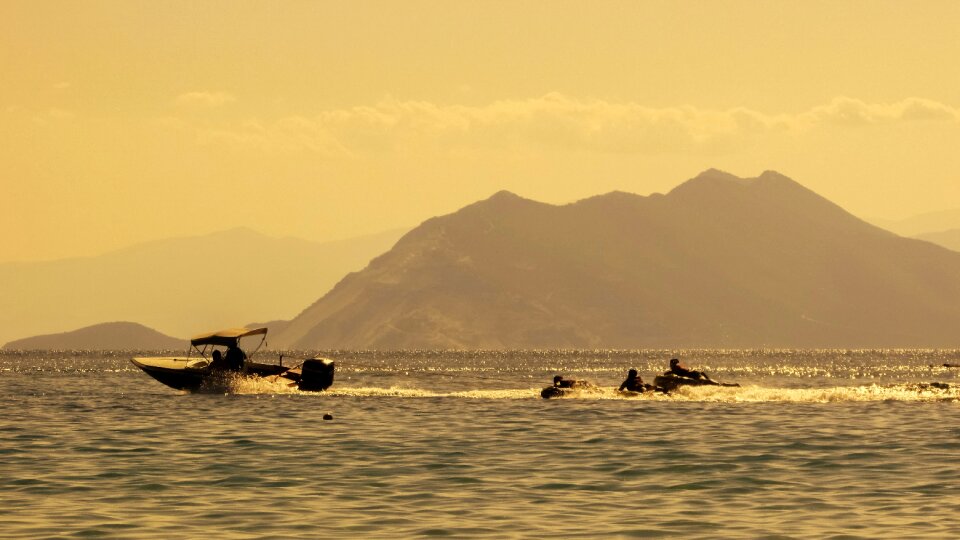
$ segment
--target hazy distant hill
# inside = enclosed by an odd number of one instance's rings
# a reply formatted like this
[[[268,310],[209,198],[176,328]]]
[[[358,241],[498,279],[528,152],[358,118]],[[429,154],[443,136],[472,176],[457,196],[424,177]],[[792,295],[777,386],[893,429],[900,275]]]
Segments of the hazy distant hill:
[[[960,251],[960,228],[917,235],[916,238],[934,243],[955,251]]]
[[[298,315],[273,343],[301,348],[728,347],[871,347],[960,345],[960,254],[922,241],[904,238],[866,223],[786,177],[770,171],[754,179],[741,179],[711,169],[664,195],[641,196],[615,192],[563,206],[544,205],[503,191],[450,215],[432,219],[405,235],[392,250],[371,262],[365,270],[347,276],[333,290]]]
[[[872,222],[879,226],[904,236],[917,237],[924,234],[960,228],[960,208],[926,213],[899,220],[874,219]]]
[[[124,322],[110,322],[83,328],[69,332],[37,336],[13,341],[4,345],[3,349],[14,350],[55,349],[60,350],[122,350],[126,349],[155,350],[172,350],[187,348],[186,340],[170,337],[136,323]]]
[[[336,242],[320,243],[291,238],[272,238],[247,229],[236,229],[209,235],[151,242],[96,257],[45,262],[0,264],[0,342],[32,335],[51,333],[114,320],[136,321],[169,334],[186,336],[223,327],[234,327],[251,320],[290,319],[307,303],[327,292],[344,274],[364,267],[371,259],[389,249],[405,231],[395,231]]]

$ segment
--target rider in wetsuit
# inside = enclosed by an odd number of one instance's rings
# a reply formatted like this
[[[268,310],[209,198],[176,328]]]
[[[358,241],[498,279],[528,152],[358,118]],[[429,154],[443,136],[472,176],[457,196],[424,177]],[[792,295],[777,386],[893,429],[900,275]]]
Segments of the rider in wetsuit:
[[[586,388],[594,386],[590,382],[583,380],[573,380],[565,379],[560,375],[556,375],[553,380],[553,386],[556,388]]]
[[[681,365],[679,359],[674,358],[670,360],[670,368],[667,373],[673,374],[682,377],[694,379],[705,379],[709,380],[711,378],[704,372],[690,370]]]
[[[646,391],[657,391],[666,394],[669,392],[664,388],[643,382],[636,369],[630,369],[628,373],[627,378],[623,381],[618,389],[619,392],[628,391],[642,393]]]
[[[636,369],[630,369],[627,377],[622,383],[618,389],[618,391],[624,391],[624,390],[636,392],[643,392],[647,389]]]

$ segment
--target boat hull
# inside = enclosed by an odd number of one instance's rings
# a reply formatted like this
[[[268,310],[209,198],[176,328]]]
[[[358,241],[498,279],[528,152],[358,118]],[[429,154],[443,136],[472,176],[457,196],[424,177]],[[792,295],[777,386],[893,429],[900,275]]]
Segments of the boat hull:
[[[199,389],[203,382],[209,375],[211,371],[208,363],[194,359],[162,357],[148,358],[131,358],[132,363],[154,379],[169,387],[179,390],[194,390]]]

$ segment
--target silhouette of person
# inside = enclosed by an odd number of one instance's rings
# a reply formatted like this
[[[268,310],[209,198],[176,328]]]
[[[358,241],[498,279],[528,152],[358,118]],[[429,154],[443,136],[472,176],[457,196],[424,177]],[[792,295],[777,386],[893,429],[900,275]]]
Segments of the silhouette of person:
[[[242,351],[236,343],[229,345],[226,354],[225,360],[228,369],[235,371],[240,371],[243,369],[246,358],[246,354]]]
[[[636,369],[630,369],[628,373],[627,378],[623,381],[617,391],[624,391],[624,390],[636,392],[643,392],[647,389],[638,373]]]
[[[556,375],[553,380],[553,386],[557,388],[584,388],[592,386],[589,382],[582,380],[571,380],[565,379],[560,375]]]
[[[690,370],[680,364],[680,359],[674,358],[670,360],[670,368],[667,373],[671,373],[677,376],[694,379],[705,379],[709,380],[710,378],[705,372]]]
[[[669,392],[664,388],[643,382],[636,369],[630,369],[626,378],[617,390],[621,392],[625,390],[635,392],[656,391],[666,394]]]
[[[214,369],[223,370],[228,368],[227,364],[223,358],[222,353],[218,350],[214,350],[212,353],[212,357],[211,368]]]

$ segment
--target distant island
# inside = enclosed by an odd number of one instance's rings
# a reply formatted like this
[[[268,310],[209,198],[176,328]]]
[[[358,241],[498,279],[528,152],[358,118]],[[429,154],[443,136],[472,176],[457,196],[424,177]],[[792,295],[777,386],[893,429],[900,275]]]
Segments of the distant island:
[[[186,348],[186,341],[168,336],[139,324],[130,322],[109,322],[95,325],[68,332],[38,336],[12,341],[3,346],[3,350],[170,350]]]
[[[295,318],[272,341],[275,346],[304,349],[515,348],[573,348],[786,347],[797,348],[944,347],[960,346],[960,254],[924,241],[901,237],[865,222],[785,176],[772,171],[746,180],[712,168],[663,195],[641,196],[618,191],[557,207],[503,192],[453,213],[425,221],[362,271],[351,274]]]

